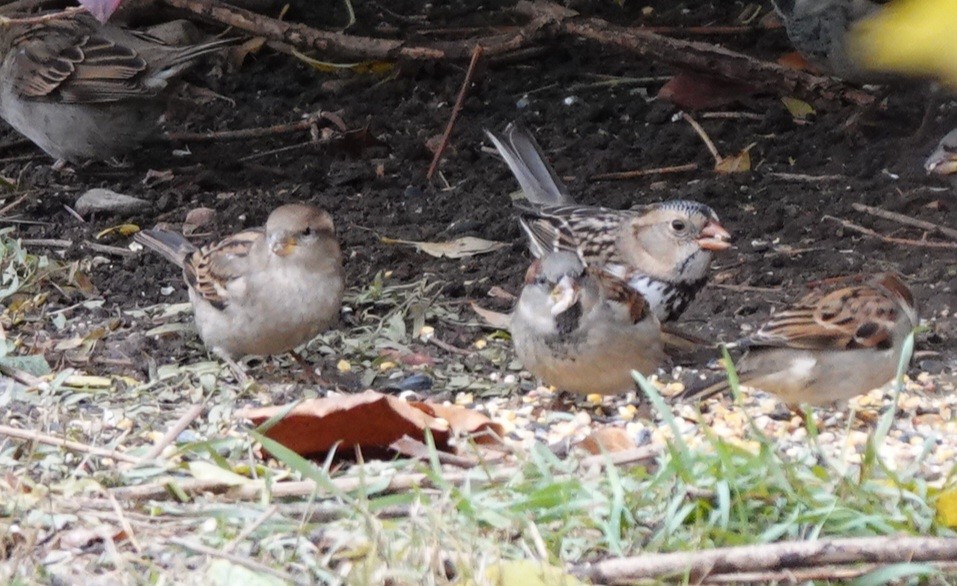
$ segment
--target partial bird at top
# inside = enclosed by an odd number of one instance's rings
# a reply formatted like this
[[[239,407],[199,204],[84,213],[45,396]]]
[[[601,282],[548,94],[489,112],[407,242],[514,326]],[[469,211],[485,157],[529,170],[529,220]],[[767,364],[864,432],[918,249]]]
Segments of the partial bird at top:
[[[824,74],[851,81],[862,82],[870,81],[876,75],[865,70],[852,55],[849,44],[849,32],[855,23],[880,9],[879,5],[869,0],[772,0],[772,4],[780,17],[790,40],[801,55]]]
[[[627,211],[575,204],[551,167],[546,161],[536,141],[523,129],[511,123],[501,135],[485,131],[521,185],[527,199],[515,203],[533,255],[539,258],[554,250],[575,252],[586,266],[598,268],[624,281],[644,297],[660,321],[674,320],[680,316],[706,282],[713,252],[730,248],[730,234],[721,226],[717,214],[708,206],[695,201],[676,200],[644,205]]]
[[[236,39],[225,39],[189,46],[170,46],[152,36],[99,22],[88,14],[74,13],[42,21],[10,21],[0,24],[0,116],[18,131],[56,159],[73,163],[122,157],[158,131],[173,81],[204,55],[234,43]]]

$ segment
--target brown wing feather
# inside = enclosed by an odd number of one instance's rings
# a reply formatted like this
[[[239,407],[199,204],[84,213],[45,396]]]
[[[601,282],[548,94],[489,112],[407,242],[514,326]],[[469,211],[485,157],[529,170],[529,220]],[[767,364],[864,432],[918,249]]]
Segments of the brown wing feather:
[[[249,229],[226,238],[215,244],[206,246],[190,255],[184,265],[184,276],[189,286],[204,299],[218,309],[225,309],[229,302],[227,288],[229,282],[245,274],[248,269],[248,256],[254,245],[266,236],[263,229]]]
[[[898,304],[881,289],[870,285],[843,288],[826,294],[814,293],[807,296],[790,309],[779,314],[766,323],[751,339],[753,343],[769,346],[784,346],[804,349],[843,350],[847,349],[881,347],[892,342],[892,330],[900,312]]]
[[[110,102],[133,96],[146,96],[154,94],[156,90],[139,83],[139,77],[148,69],[148,64],[134,49],[120,45],[98,35],[96,23],[85,16],[45,22],[46,23],[26,28],[17,41],[21,51],[18,55],[14,84],[17,91],[26,97],[72,103]]]
[[[646,318],[650,312],[650,307],[643,295],[631,287],[624,281],[597,268],[589,268],[588,272],[598,283],[606,299],[619,303],[627,308],[632,323],[638,323]]]

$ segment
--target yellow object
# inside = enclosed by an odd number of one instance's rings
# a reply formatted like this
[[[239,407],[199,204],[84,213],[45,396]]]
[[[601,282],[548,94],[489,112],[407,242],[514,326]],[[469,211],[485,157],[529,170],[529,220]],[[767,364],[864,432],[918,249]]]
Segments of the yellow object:
[[[872,16],[859,21],[851,31],[850,40],[852,54],[864,67],[877,71],[890,72],[918,76],[931,76],[957,89],[957,0],[896,0],[886,5]]]
[[[937,514],[937,520],[943,525],[950,528],[957,527],[957,490],[951,489],[942,492],[939,496],[936,504]]]

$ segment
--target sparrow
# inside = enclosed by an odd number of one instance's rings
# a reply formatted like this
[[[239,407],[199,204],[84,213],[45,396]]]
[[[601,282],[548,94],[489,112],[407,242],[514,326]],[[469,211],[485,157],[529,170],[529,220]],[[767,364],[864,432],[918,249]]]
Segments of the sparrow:
[[[332,218],[326,211],[304,203],[282,205],[270,214],[264,227],[245,230],[198,249],[180,234],[163,230],[144,230],[134,236],[135,241],[159,253],[182,268],[200,336],[208,348],[221,357],[243,378],[242,370],[235,361],[247,355],[269,355],[287,352],[307,342],[338,320],[344,289],[344,274],[341,255]]]
[[[564,251],[550,253],[532,263],[526,274],[524,286],[510,319],[509,327],[517,356],[528,370],[547,384],[566,391],[582,394],[619,394],[636,388],[631,370],[651,374],[666,360],[657,320],[642,297],[623,282],[600,270],[586,268],[576,254]]]
[[[942,177],[949,178],[953,186],[957,187],[957,127],[942,138],[938,144],[935,150],[924,163],[924,167],[928,174],[934,174]]]
[[[88,13],[72,14],[41,21],[36,19],[10,20],[0,25],[0,117],[59,162],[79,163],[90,160],[107,160],[125,155],[158,131],[174,81],[202,56],[234,43],[237,39],[223,39],[190,46],[171,46],[150,35],[100,23]]]
[[[898,275],[889,272],[875,275],[862,284],[848,286],[826,292],[813,292],[788,309],[777,314],[751,336],[737,344],[747,348],[746,354],[737,362],[736,369],[741,384],[773,393],[793,408],[801,404],[819,406],[840,402],[884,385],[896,375],[905,340],[919,323],[913,293]],[[693,387],[680,396],[684,399],[694,397],[702,399],[729,390],[727,376],[720,380],[697,389]]]
[[[861,66],[850,45],[849,33],[856,23],[880,10],[880,5],[868,0],[772,0],[772,4],[777,12],[794,47],[807,61],[823,73],[850,81],[865,83],[875,81],[876,74],[867,71]]]
[[[544,157],[534,138],[515,124],[510,124],[501,136],[486,130],[488,136],[520,183],[526,199],[515,202],[521,225],[528,238],[531,252],[537,259],[552,251],[574,251],[586,266],[599,268],[622,280],[643,296],[660,322],[676,320],[706,283],[713,252],[729,249],[731,235],[721,225],[717,215],[710,207],[694,201],[676,200],[646,205],[629,210],[619,210],[575,204]]]

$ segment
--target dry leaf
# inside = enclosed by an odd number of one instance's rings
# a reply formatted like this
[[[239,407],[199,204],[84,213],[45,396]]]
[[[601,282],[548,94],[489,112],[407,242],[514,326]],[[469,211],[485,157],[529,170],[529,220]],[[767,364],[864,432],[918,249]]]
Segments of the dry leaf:
[[[791,69],[809,72],[815,74],[820,74],[820,71],[807,61],[805,57],[798,52],[792,52],[781,55],[777,60],[777,63],[782,66]]]
[[[445,257],[455,259],[488,253],[506,247],[506,243],[491,241],[475,237],[464,237],[444,242],[421,242],[396,239],[380,236],[380,240],[386,244],[404,244],[414,246],[420,251],[435,257]]]
[[[247,56],[258,53],[266,43],[265,37],[253,37],[240,45],[232,47],[229,52],[229,63],[234,70],[238,70],[243,64]]]
[[[394,64],[390,62],[373,60],[354,63],[346,63],[344,64],[320,61],[312,58],[294,49],[293,50],[293,55],[316,70],[326,73],[337,73],[343,71],[351,71],[355,73],[382,74],[390,73],[394,68]]]
[[[337,445],[339,452],[350,453],[353,447],[385,451],[391,444],[404,436],[424,440],[426,429],[430,430],[438,449],[449,451],[449,441],[453,435],[476,435],[476,441],[492,441],[488,434],[478,435],[487,430],[499,435],[503,434],[502,428],[483,415],[463,408],[411,402],[370,390],[357,395],[309,400],[299,404],[266,432],[267,436],[303,456],[324,454]],[[258,425],[286,408],[282,405],[239,411],[237,417],[246,418]]]
[[[793,118],[803,120],[816,113],[813,107],[808,103],[796,98],[785,96],[780,99]]]
[[[715,164],[715,171],[721,174],[727,174],[747,172],[751,171],[751,164],[749,152],[750,147],[737,154],[722,158]]]
[[[672,103],[685,110],[698,110],[718,107],[730,104],[754,94],[757,90],[752,86],[745,83],[726,80],[695,72],[684,71],[674,76],[664,85],[660,89],[657,95],[658,98]]]
[[[473,310],[490,326],[494,328],[509,330],[511,314],[506,314],[483,308],[472,301],[470,304]]]
[[[945,526],[950,528],[957,527],[957,490],[950,489],[941,492],[937,500],[936,505],[937,518],[938,522]]]
[[[624,451],[634,449],[636,446],[630,435],[624,429],[616,427],[605,427],[594,430],[577,445],[592,455]]]

